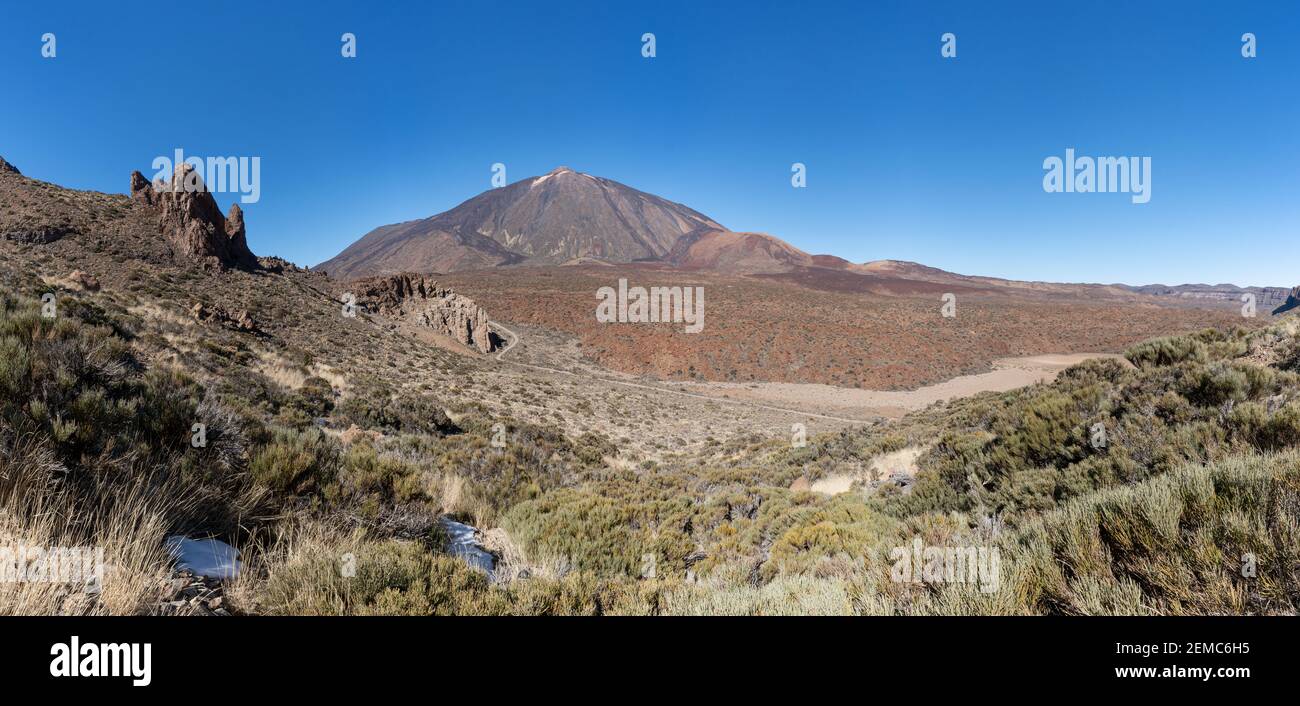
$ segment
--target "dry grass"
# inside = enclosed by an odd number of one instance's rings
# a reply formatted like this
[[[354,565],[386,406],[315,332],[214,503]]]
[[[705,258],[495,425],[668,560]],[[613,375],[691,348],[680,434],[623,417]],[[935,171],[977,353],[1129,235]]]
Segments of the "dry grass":
[[[708,578],[696,584],[686,584],[669,591],[664,598],[663,614],[695,616],[714,615],[745,616],[819,615],[852,615],[856,613],[852,596],[853,585],[843,580],[808,576],[782,576],[762,585],[754,586],[747,578],[748,571],[742,567],[729,567],[725,570],[716,571]]]
[[[252,368],[287,390],[297,390],[302,388],[307,379],[314,377],[325,379],[339,394],[345,394],[349,387],[347,378],[330,365],[321,363],[312,363],[305,365],[295,363],[274,352],[263,350],[258,355],[258,361]]]
[[[225,586],[225,593],[234,608],[241,612],[278,614],[337,615],[347,613],[346,592],[342,585],[344,563],[349,556],[356,557],[364,542],[360,533],[346,533],[317,522],[292,523],[281,535],[257,547],[246,547],[245,556],[249,558],[240,576]]]
[[[123,615],[147,613],[156,605],[163,583],[170,574],[170,560],[162,546],[167,531],[169,514],[190,501],[183,490],[173,486],[161,488],[139,481],[118,485],[88,504],[71,503],[69,495],[48,481],[61,467],[46,446],[30,436],[8,447],[0,457],[0,542],[0,547],[51,550],[81,548],[102,550],[104,563],[97,591],[90,575],[82,574],[70,582],[38,581],[0,581],[0,615]]]
[[[264,352],[259,357],[259,363],[253,368],[264,375],[269,379],[287,390],[295,390],[300,389],[308,378],[312,376],[311,372],[304,366],[291,363],[272,353]]]

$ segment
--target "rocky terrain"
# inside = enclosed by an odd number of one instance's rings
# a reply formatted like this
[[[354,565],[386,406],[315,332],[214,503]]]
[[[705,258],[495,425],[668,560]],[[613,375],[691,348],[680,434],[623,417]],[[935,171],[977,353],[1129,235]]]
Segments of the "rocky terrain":
[[[1156,284],[1124,288],[1140,293],[1173,300],[1203,305],[1218,305],[1228,308],[1240,308],[1243,303],[1242,295],[1254,294],[1257,310],[1262,313],[1270,312],[1285,305],[1290,290],[1284,287],[1241,287],[1231,284],[1206,285],[1202,284],[1187,284],[1172,286]]]
[[[222,215],[212,194],[208,192],[198,173],[191,164],[181,163],[169,182],[149,183],[138,170],[131,173],[131,198],[157,212],[158,228],[172,247],[173,255],[180,262],[198,262],[208,266],[254,268],[258,262],[247,246],[243,214],[238,204],[232,204],[227,216]]]

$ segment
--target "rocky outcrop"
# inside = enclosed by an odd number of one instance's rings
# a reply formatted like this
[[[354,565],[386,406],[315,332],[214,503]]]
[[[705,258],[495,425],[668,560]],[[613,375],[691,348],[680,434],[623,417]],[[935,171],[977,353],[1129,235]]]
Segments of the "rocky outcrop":
[[[230,253],[241,261],[240,265],[244,267],[255,267],[258,259],[252,254],[247,245],[244,217],[240,205],[232,203],[225,220],[224,228],[227,238],[227,247]]]
[[[138,171],[133,171],[130,176],[131,185],[130,192],[132,198],[150,205],[154,205],[154,191],[150,182]]]
[[[0,156],[0,173],[10,173],[22,176],[21,173],[16,167],[9,163]]]
[[[440,332],[444,332],[463,344],[471,346],[483,353],[488,353],[497,349],[499,340],[491,331],[487,313],[470,299],[446,290],[447,295],[436,299],[434,305],[425,308],[416,315],[419,323]]]
[[[1291,288],[1284,302],[1271,312],[1275,315],[1282,314],[1300,307],[1300,286]]]
[[[78,269],[71,272],[67,277],[68,282],[76,286],[85,291],[98,291],[100,288],[100,283],[98,279]]]
[[[160,230],[170,245],[175,258],[184,261],[198,261],[201,265],[221,268],[233,267],[252,269],[257,268],[257,259],[247,247],[243,211],[234,203],[227,216],[223,216],[215,200],[192,165],[183,162],[175,172],[170,182],[158,181],[151,183],[138,171],[131,174],[131,195],[133,199],[157,211]]]
[[[492,352],[500,346],[501,339],[491,331],[488,313],[472,300],[417,274],[399,274],[357,280],[350,285],[350,292],[355,295],[357,304],[367,310],[389,318],[409,320],[432,329],[482,353]]]
[[[324,276],[324,273],[316,273],[315,271],[299,266],[292,262],[283,258],[275,256],[258,256],[258,265],[261,270],[272,273],[278,274],[286,272],[301,273],[313,273]]]
[[[191,316],[197,321],[204,323],[213,323],[234,331],[257,334],[261,333],[260,327],[246,310],[230,311],[218,305],[209,306],[202,303],[195,303],[191,309]]]
[[[24,222],[2,229],[0,236],[7,240],[32,245],[42,245],[51,243],[66,237],[78,234],[77,228],[65,223],[56,224]]]

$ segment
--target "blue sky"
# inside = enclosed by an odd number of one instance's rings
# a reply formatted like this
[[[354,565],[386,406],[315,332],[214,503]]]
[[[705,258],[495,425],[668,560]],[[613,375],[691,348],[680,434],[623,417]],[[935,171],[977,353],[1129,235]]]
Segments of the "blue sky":
[[[0,153],[30,176],[76,188],[124,193],[132,168],[150,175],[152,159],[182,147],[187,154],[261,157],[261,201],[245,206],[251,248],[310,265],[326,259],[375,226],[439,213],[490,187],[492,163],[505,163],[510,182],[566,165],[687,204],[731,228],[772,233],[806,250],[855,260],[905,259],[964,273],[1058,281],[1300,285],[1300,6],[1292,2],[784,2],[603,2],[264,3],[7,3],[0,18]],[[1072,146],[1081,155],[1152,157],[1152,200],[1135,206],[1126,194],[1048,194],[1042,190],[1043,160]],[[790,164],[807,164],[808,188],[790,187]],[[940,58],[940,35],[957,34],[957,58]],[[339,55],[343,32],[358,36],[357,59]],[[56,33],[58,57],[41,58],[41,34]],[[1256,33],[1259,57],[1243,59],[1240,36]],[[641,57],[641,34],[656,33],[657,57]]]

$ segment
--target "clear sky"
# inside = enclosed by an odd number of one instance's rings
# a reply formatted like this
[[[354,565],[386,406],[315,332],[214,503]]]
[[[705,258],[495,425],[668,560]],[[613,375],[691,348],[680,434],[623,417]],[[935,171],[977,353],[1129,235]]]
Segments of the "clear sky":
[[[723,2],[289,2],[79,3],[4,1],[0,16],[0,154],[33,177],[76,188],[125,193],[132,168],[150,175],[152,159],[181,147],[191,156],[260,156],[261,200],[245,206],[251,249],[309,265],[325,260],[375,226],[433,215],[490,187],[491,165],[501,161],[511,182],[565,165],[684,203],[733,229],[769,232],[807,251],[860,260],[909,259],[961,273],[1059,281],[1300,285],[1300,3],[1209,0],[1142,2]],[[1045,194],[1043,160],[1071,146],[1081,155],[1152,157],[1152,201],[1135,206],[1126,194]],[[807,164],[808,188],[790,187],[793,162]],[[356,34],[358,58],[342,58],[340,35]],[[41,58],[41,35],[56,34],[57,58]],[[957,58],[940,58],[941,36],[957,36]],[[1243,59],[1241,34],[1256,34],[1258,57]],[[641,35],[655,33],[657,57],[641,57]]]

